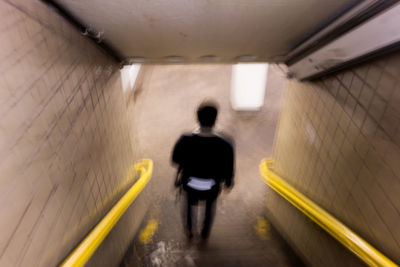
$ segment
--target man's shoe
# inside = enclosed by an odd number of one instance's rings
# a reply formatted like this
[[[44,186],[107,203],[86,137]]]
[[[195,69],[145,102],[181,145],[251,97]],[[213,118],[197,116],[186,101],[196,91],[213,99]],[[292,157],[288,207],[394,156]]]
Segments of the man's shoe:
[[[187,231],[186,229],[185,234],[188,239],[192,239],[193,237],[193,235],[192,231],[188,230]]]
[[[209,237],[209,231],[205,231],[204,228],[201,232],[201,236],[203,240],[207,240]]]

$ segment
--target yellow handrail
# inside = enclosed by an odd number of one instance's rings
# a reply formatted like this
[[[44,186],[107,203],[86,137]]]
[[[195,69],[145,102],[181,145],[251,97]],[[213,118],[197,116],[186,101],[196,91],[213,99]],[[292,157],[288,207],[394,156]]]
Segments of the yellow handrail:
[[[134,170],[142,173],[138,180],[117,203],[105,216],[86,237],[74,250],[61,265],[62,267],[77,266],[82,266],[87,262],[98,247],[130,205],[136,198],[146,185],[150,179],[153,171],[153,162],[149,159],[145,159],[134,165]]]
[[[260,165],[260,173],[266,183],[277,192],[317,224],[351,251],[363,261],[370,266],[397,266],[397,265],[373,247],[363,239],[346,226],[309,199],[282,179],[271,170],[273,166],[273,161],[270,159],[263,159]]]

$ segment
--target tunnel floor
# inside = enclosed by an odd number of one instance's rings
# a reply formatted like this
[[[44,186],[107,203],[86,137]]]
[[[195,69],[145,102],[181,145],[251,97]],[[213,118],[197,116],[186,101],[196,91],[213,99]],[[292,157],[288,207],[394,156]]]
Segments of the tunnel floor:
[[[300,260],[263,215],[255,217],[247,212],[245,208],[236,202],[228,203],[222,199],[219,204],[217,215],[210,238],[204,242],[198,234],[192,239],[187,239],[183,232],[183,228],[180,221],[180,214],[174,202],[167,201],[161,204],[159,215],[151,218],[157,220],[159,225],[150,243],[146,244],[142,243],[139,235],[131,248],[131,254],[121,266],[304,266]],[[144,223],[142,229],[146,229],[146,224],[150,221],[150,216]]]
[[[262,158],[272,156],[273,140],[279,115],[280,105],[284,84],[284,78],[278,67],[271,66],[269,71],[265,101],[265,105],[261,111],[256,113],[239,113],[232,110],[229,101],[231,70],[231,65],[187,65],[183,66],[148,66],[144,74],[143,82],[136,92],[134,99],[131,103],[131,120],[135,121],[137,135],[134,141],[141,155],[153,159],[155,166],[152,180],[145,190],[146,195],[151,196],[146,217],[121,266],[304,266],[270,223],[266,215],[265,197],[266,185],[261,181],[258,171],[258,166]],[[221,107],[217,127],[235,138],[236,158],[235,186],[229,194],[222,193],[217,201],[216,215],[210,238],[205,243],[198,235],[189,241],[184,234],[181,211],[184,198],[173,188],[173,184],[176,170],[170,165],[170,153],[178,137],[184,132],[189,132],[196,126],[194,112],[199,103],[207,97],[216,100]],[[204,211],[200,206],[198,220],[200,227]]]

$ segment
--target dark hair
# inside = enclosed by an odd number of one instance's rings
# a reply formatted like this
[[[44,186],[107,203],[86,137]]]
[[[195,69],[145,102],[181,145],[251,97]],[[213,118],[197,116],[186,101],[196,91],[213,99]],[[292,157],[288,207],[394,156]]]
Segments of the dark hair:
[[[215,123],[217,116],[218,112],[218,108],[216,103],[212,102],[205,102],[201,104],[197,110],[197,117],[199,122],[201,126],[206,127],[212,127]]]

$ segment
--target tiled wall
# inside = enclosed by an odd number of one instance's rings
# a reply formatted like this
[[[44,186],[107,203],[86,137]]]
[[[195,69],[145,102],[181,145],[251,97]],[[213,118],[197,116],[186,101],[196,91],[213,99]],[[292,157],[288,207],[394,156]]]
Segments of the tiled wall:
[[[288,81],[275,146],[274,157],[277,172],[295,187],[351,228],[379,250],[400,264],[400,77],[400,53],[394,53],[313,82]],[[271,215],[293,245],[307,260],[312,266],[354,266],[360,263],[326,234],[274,193],[270,191],[267,202]]]
[[[126,103],[122,91],[118,67],[114,61],[42,2],[34,0],[14,1],[0,0],[0,110],[1,114],[0,129],[0,266],[55,266],[65,257],[112,205],[120,195],[119,186],[124,179],[129,168],[137,159],[130,137],[130,124],[127,118]],[[130,210],[97,253],[93,265],[100,261],[105,267],[118,264],[143,214],[138,198],[139,205]]]

